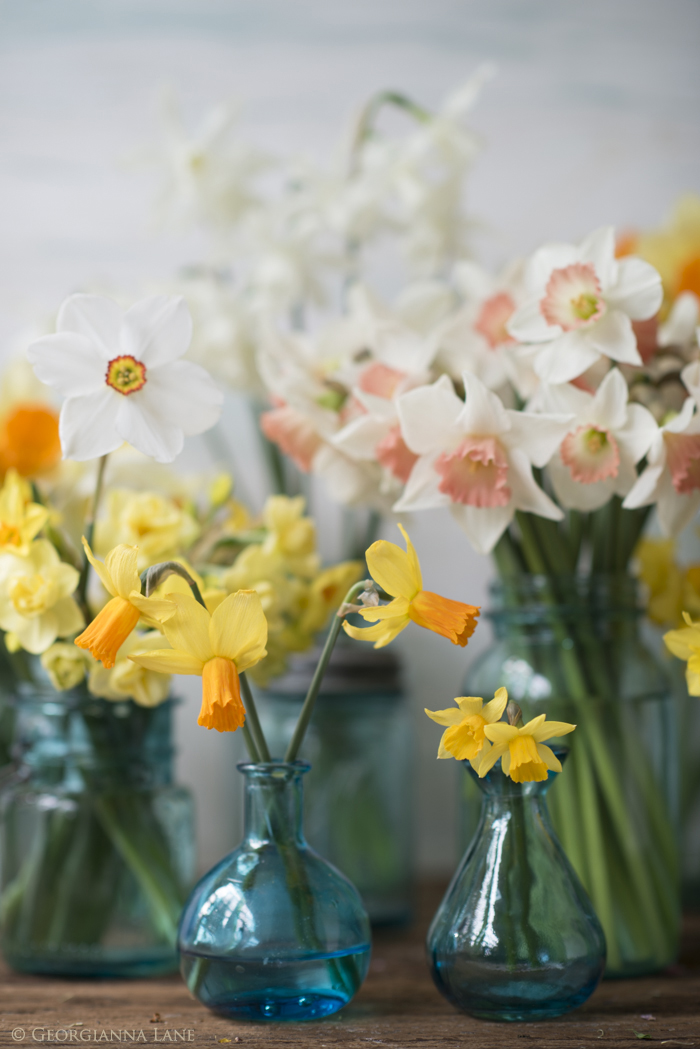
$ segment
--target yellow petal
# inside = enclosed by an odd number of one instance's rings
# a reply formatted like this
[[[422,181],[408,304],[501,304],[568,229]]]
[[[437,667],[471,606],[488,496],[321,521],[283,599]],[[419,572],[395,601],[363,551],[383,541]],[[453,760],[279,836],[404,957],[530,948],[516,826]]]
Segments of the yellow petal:
[[[689,695],[694,696],[700,696],[700,672],[695,671],[689,665],[686,671],[686,679]]]
[[[240,673],[264,658],[268,631],[266,619],[259,596],[255,590],[241,590],[229,596],[217,607],[211,618],[210,633],[212,651],[217,656],[232,660]]]
[[[137,569],[138,547],[120,544],[108,553],[105,558],[105,568],[109,574],[117,594],[122,597],[128,598],[129,594],[135,590],[140,592],[141,588],[140,579]]]
[[[408,615],[409,602],[404,598],[400,597],[394,599],[386,605],[380,606],[372,606],[360,609],[359,613],[367,622],[374,622],[404,616],[408,622],[410,617]]]
[[[499,742],[492,746],[489,751],[483,754],[479,763],[478,772],[479,777],[482,778],[493,766],[496,762],[507,750],[508,744]]]
[[[506,745],[512,739],[518,736],[519,731],[515,726],[502,722],[498,722],[494,724],[487,724],[484,728],[484,732],[487,738],[495,743]]]
[[[367,628],[358,628],[352,626],[343,620],[343,628],[349,636],[360,641],[375,642],[374,647],[378,649],[386,646],[407,626],[410,621],[407,617],[398,617],[394,619],[385,620]]]
[[[409,552],[404,551],[395,544],[382,540],[373,543],[367,551],[366,558],[371,575],[377,584],[387,593],[393,597],[403,597],[410,602],[422,588],[422,579],[416,553],[407,538]]]
[[[437,756],[438,759],[453,759],[454,755],[449,752],[445,747],[444,742],[444,733],[440,740]]]
[[[508,703],[508,694],[506,688],[502,687],[496,691],[494,698],[486,704],[480,712],[485,721],[489,724],[499,722]]]
[[[693,645],[700,646],[700,630],[694,627],[690,627],[670,631],[663,635],[664,642],[669,651],[675,656],[686,661],[691,657]]]
[[[457,708],[450,708],[443,710],[431,711],[424,707],[425,714],[435,722],[440,725],[446,726],[450,726],[460,723],[463,717],[463,713]]]
[[[163,649],[130,653],[128,657],[131,661],[147,669],[167,674],[194,675],[202,675],[204,663],[198,660],[188,652],[174,649]]]
[[[199,604],[193,596],[183,594],[173,593],[169,599],[177,607],[174,615],[162,623],[163,632],[173,649],[190,653],[195,659],[204,664],[215,655],[212,649],[209,630],[210,618],[208,611]]]
[[[468,715],[479,714],[483,716],[483,698],[479,697],[459,697],[454,700],[458,705],[462,715]]]
[[[549,747],[541,743],[537,743],[536,746],[539,757],[546,765],[548,769],[557,772],[562,772],[562,767],[560,761]]]
[[[403,526],[399,522],[398,527],[406,543],[407,549],[407,553],[411,567],[412,574],[416,584],[417,591],[423,590],[422,574],[418,557],[414,547],[410,540],[408,535]]]
[[[145,618],[150,621],[158,624],[162,623],[171,618],[176,614],[177,608],[173,601],[169,599],[156,598],[142,596],[139,591],[134,590],[128,596],[129,601],[141,614]]]
[[[575,730],[576,725],[557,721],[547,722],[545,721],[539,725],[535,726],[531,733],[536,742],[541,743],[549,739],[567,734]]]
[[[99,577],[103,585],[109,594],[113,597],[119,596],[113,582],[110,574],[104,564],[95,558],[84,536],[82,538],[82,543],[89,562]]]

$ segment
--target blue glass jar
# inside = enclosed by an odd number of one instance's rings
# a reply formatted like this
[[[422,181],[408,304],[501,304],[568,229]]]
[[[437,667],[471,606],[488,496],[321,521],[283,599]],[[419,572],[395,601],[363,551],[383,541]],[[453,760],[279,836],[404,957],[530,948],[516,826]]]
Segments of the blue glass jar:
[[[370,957],[370,931],[368,918],[355,887],[305,843],[302,826],[302,777],[310,768],[305,762],[279,763],[238,765],[245,778],[244,837],[241,845],[204,877],[194,889],[183,913],[178,940],[182,974],[191,993],[213,1011],[241,1020],[312,1020],[334,1013],[352,998],[366,976]]]
[[[4,643],[4,637],[0,633],[0,784],[4,781],[12,760],[12,750],[15,728],[15,710],[16,676]]]
[[[17,771],[0,797],[0,946],[7,962],[18,971],[56,975],[112,977],[155,975],[177,970],[176,935],[180,912],[193,878],[195,856],[192,801],[188,791],[173,783],[172,701],[151,709],[128,702],[115,703],[93,697],[83,686],[57,693],[47,680],[41,685],[18,685],[16,740]]]
[[[544,796],[558,775],[550,772],[547,781],[517,784],[501,773],[500,762],[480,781],[467,762],[464,768],[483,790],[483,807],[477,831],[434,919],[426,939],[429,963],[438,990],[459,1009],[484,1020],[531,1021],[559,1016],[581,1005],[593,992],[603,973],[606,949],[604,934],[590,901],[553,832]],[[561,761],[565,754],[557,749]]]
[[[359,890],[372,924],[402,923],[410,919],[413,878],[413,768],[412,723],[408,700],[402,688],[399,662],[394,652],[357,645],[340,637],[332,656],[300,755],[314,767],[304,792],[306,837],[312,846],[345,874]],[[282,757],[290,740],[317,663],[319,652],[292,658],[289,672],[258,692],[260,718],[273,757]]]

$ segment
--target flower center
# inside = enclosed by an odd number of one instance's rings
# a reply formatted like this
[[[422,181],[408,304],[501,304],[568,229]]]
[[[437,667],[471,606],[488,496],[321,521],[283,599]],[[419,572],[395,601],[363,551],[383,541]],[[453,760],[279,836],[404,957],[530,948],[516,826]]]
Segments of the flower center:
[[[507,331],[506,325],[516,308],[514,300],[508,293],[503,292],[492,296],[483,302],[481,309],[474,325],[475,330],[479,332],[486,340],[492,350],[500,345],[511,344],[515,341]]]
[[[22,542],[22,538],[21,533],[16,526],[4,522],[0,522],[0,547],[11,546],[20,546]]]
[[[146,383],[146,366],[129,354],[112,359],[108,365],[106,375],[106,383],[123,395],[129,395],[141,389]]]
[[[568,468],[574,480],[586,484],[594,483],[618,475],[620,458],[618,445],[613,436],[608,430],[590,425],[582,425],[565,437],[560,449],[561,459]]]
[[[560,326],[565,332],[589,326],[601,318],[607,309],[602,294],[602,289],[594,268],[591,264],[577,263],[569,266],[553,270],[547,285],[544,298],[540,302],[540,310],[548,324]]]
[[[445,749],[459,760],[468,760],[474,758],[483,748],[485,738],[484,727],[486,723],[482,716],[477,714],[466,717],[458,724],[450,727],[446,730],[444,740]]]
[[[466,438],[452,454],[440,454],[435,463],[436,472],[443,478],[438,487],[440,491],[449,495],[453,502],[482,508],[506,506],[511,498],[511,491],[507,484],[508,462],[504,450],[494,437]]]
[[[9,588],[9,596],[16,611],[21,615],[27,617],[33,617],[40,614],[53,604],[53,590],[52,581],[39,574],[17,578],[11,582]]]

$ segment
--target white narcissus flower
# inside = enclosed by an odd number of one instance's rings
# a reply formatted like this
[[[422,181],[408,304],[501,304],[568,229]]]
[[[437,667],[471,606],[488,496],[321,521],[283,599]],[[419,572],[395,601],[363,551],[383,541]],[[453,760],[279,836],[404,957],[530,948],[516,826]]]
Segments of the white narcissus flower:
[[[688,397],[681,411],[656,430],[647,457],[647,466],[623,502],[623,508],[632,509],[655,504],[662,531],[669,536],[677,534],[690,522],[700,507],[700,420],[693,397]],[[690,369],[697,369],[699,365],[693,364],[684,370],[682,377],[689,387],[694,376]]]
[[[555,520],[563,519],[562,512],[536,483],[532,475],[532,465],[542,467],[548,462],[569,428],[571,416],[535,414],[505,409],[500,399],[473,375],[463,373],[466,402],[457,397],[449,377],[443,376],[434,384],[411,391],[399,398],[397,404],[403,437],[409,449],[419,457],[410,475],[405,492],[393,509],[398,512],[448,506],[478,552],[489,553],[510,523],[517,509]]]
[[[507,330],[518,342],[535,345],[520,353],[532,357],[535,372],[543,381],[554,384],[568,382],[580,376],[602,357],[632,365],[642,364],[631,322],[651,318],[659,309],[663,294],[660,277],[652,266],[636,257],[615,258],[615,240],[613,227],[604,227],[589,235],[580,245],[552,244],[540,248],[527,263],[525,281],[528,297],[507,323]]]
[[[191,340],[192,323],[185,301],[179,297],[154,296],[145,298],[124,312],[116,302],[106,297],[78,294],[67,299],[59,310],[56,333],[34,341],[26,351],[37,377],[66,397],[60,413],[59,431],[64,458],[85,461],[113,452],[125,441],[162,464],[173,461],[182,449],[185,435],[199,434],[212,427],[220,417],[223,395],[202,367],[182,359]]]
[[[616,367],[609,371],[594,396],[573,386],[551,387],[543,392],[540,401],[546,411],[558,413],[573,413],[575,417],[558,451],[550,461],[547,468],[558,501],[566,508],[587,512],[603,506],[614,494],[624,498],[637,481],[636,465],[647,453],[658,428],[652,414],[640,404],[627,404],[628,390],[624,377]]]
[[[659,326],[658,335],[658,343],[659,347],[678,346],[685,348],[697,344],[697,331],[700,308],[700,304],[694,292],[687,291],[680,294],[675,300],[665,323]]]

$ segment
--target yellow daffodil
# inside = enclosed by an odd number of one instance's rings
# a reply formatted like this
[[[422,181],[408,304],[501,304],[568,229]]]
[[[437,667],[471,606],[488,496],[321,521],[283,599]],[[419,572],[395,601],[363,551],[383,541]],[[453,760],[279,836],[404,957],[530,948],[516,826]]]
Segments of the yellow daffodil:
[[[447,727],[441,739],[437,756],[442,759],[453,758],[460,760],[470,760],[475,766],[490,749],[491,745],[485,734],[485,727],[500,720],[508,702],[508,695],[506,689],[502,687],[495,694],[494,699],[485,704],[482,698],[472,697],[463,697],[454,699],[458,707],[435,711],[425,709],[425,713],[436,723]]]
[[[61,456],[58,414],[48,405],[32,401],[14,403],[8,412],[0,417],[0,472],[14,469],[24,477],[31,477],[47,472],[57,465]]]
[[[31,501],[31,489],[28,483],[21,478],[16,470],[10,469],[7,473],[0,492],[0,552],[11,552],[25,557],[28,553],[31,542],[45,525],[49,517],[49,512],[45,507]]]
[[[329,567],[320,572],[308,588],[304,601],[305,607],[299,618],[299,630],[309,636],[308,647],[313,643],[313,635],[324,628],[331,613],[337,611],[344,597],[352,585],[362,579],[364,568],[362,561],[346,561]]]
[[[689,695],[700,696],[700,622],[693,623],[692,619],[687,612],[683,612],[683,618],[688,626],[667,632],[663,638],[667,648],[676,657],[687,662],[686,677]]]
[[[671,300],[683,291],[690,290],[700,297],[700,196],[688,192],[677,200],[669,222],[662,228],[639,236],[634,253],[652,264],[661,275],[667,300]]]
[[[253,666],[266,656],[267,624],[258,593],[252,591],[240,591],[227,597],[211,615],[192,597],[174,592],[170,599],[175,607],[174,615],[162,622],[162,629],[172,648],[131,654],[128,658],[143,667],[160,672],[203,676],[202,706],[198,720],[199,725],[221,731],[234,731],[245,723],[245,711],[240,695],[239,673]]]
[[[142,597],[140,578],[137,570],[138,548],[121,544],[110,552],[103,563],[95,558],[86,540],[83,537],[83,545],[88,559],[111,598],[85,630],[75,640],[75,644],[88,651],[108,669],[114,666],[117,653],[138,622],[141,614],[151,621],[163,615],[173,614],[172,605],[166,600],[160,600]]]
[[[86,660],[90,658],[75,647],[73,643],[55,642],[41,656],[41,663],[56,690],[63,691],[75,687],[83,681],[86,671]]]
[[[482,758],[477,768],[478,776],[483,777],[493,766],[498,759],[502,759],[501,770],[515,782],[543,781],[547,778],[548,770],[561,772],[561,764],[551,749],[544,745],[544,741],[570,733],[575,729],[576,725],[560,722],[546,722],[546,716],[542,714],[519,727],[503,722],[486,725],[483,732],[493,745]]]
[[[371,575],[380,588],[394,598],[387,606],[363,608],[359,614],[367,621],[379,621],[369,628],[355,628],[344,622],[344,629],[352,638],[375,642],[374,648],[381,648],[389,643],[412,621],[445,637],[454,643],[464,647],[475,630],[480,609],[472,605],[448,599],[422,589],[422,578],[419,561],[415,550],[403,527],[398,525],[407,545],[407,551],[403,550],[395,544],[382,540],[375,542],[367,551],[366,558]]]
[[[679,625],[683,622],[683,609],[690,610],[691,614],[700,615],[700,566],[694,565],[684,569],[677,564],[675,558],[676,544],[673,539],[652,539],[644,538],[638,545],[635,551],[639,575],[648,589],[647,614],[652,621],[662,626]]]
[[[61,561],[53,545],[46,540],[34,540],[25,558],[9,554],[0,555],[0,628],[8,632],[8,645],[16,649],[21,647],[34,654],[41,654],[59,637],[66,637],[81,629],[84,623],[82,614],[72,595],[78,585],[79,573],[71,566]]]
[[[114,666],[109,669],[98,663],[94,664],[89,674],[88,689],[93,695],[112,701],[121,701],[132,699],[139,705],[145,707],[155,707],[167,699],[170,689],[171,675],[147,669],[128,658],[132,653],[163,649],[163,637],[159,632],[144,635],[131,634],[117,652]]]
[[[263,522],[269,533],[262,546],[266,554],[279,554],[291,573],[310,578],[318,572],[320,562],[316,550],[316,529],[312,519],[304,516],[306,502],[303,496],[291,498],[284,496],[272,496],[267,499],[263,512]]]
[[[108,550],[120,544],[138,546],[138,569],[142,570],[154,563],[173,559],[181,549],[187,549],[199,537],[200,527],[190,512],[182,507],[181,501],[151,491],[131,491],[127,489],[114,489],[109,492],[106,502],[106,514],[97,523],[95,533],[95,546],[98,551]]]

